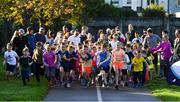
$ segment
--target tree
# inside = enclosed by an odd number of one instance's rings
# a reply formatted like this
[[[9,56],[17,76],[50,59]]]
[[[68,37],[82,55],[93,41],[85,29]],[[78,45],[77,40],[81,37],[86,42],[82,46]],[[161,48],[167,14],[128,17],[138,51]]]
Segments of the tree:
[[[67,20],[79,15],[80,15],[81,11],[82,10],[84,6],[83,2],[80,1],[82,0],[2,0],[0,6],[1,4],[0,11],[0,15],[8,20],[14,21],[17,24],[25,25],[29,25],[30,23],[31,22],[38,21],[40,26],[49,26],[53,24],[56,19],[63,20]]]

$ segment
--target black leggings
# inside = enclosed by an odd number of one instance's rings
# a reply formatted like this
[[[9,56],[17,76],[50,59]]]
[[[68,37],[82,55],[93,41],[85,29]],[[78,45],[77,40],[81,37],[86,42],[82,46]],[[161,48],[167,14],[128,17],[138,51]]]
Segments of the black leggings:
[[[41,68],[42,64],[34,63],[34,72],[37,82],[40,82],[40,75],[43,75],[43,69]]]
[[[137,72],[133,72],[133,77],[134,85],[137,85],[138,83],[138,79],[139,81],[140,82],[141,82],[142,74],[141,76],[141,71]]]

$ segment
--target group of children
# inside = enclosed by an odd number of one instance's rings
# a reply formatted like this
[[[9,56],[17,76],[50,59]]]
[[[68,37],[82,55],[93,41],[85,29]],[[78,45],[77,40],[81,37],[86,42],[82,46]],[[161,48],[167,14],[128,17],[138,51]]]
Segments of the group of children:
[[[36,78],[37,82],[40,82],[40,76],[44,74],[47,79],[50,87],[57,85],[62,85],[67,88],[71,87],[72,81],[79,81],[83,87],[88,87],[91,85],[97,84],[103,87],[109,87],[110,85],[114,85],[115,89],[119,89],[119,86],[127,87],[129,82],[134,82],[133,87],[135,88],[144,86],[144,82],[149,79],[148,76],[152,77],[153,73],[153,66],[152,62],[153,58],[147,47],[142,48],[141,44],[138,41],[134,44],[128,43],[124,43],[124,41],[120,40],[112,47],[112,44],[106,42],[105,40],[99,39],[98,41],[93,43],[90,41],[84,41],[84,43],[80,43],[76,45],[66,40],[62,40],[57,43],[59,44],[53,44],[38,42],[36,43],[36,47],[33,52],[32,56],[30,56],[29,48],[25,47],[23,50],[23,55],[19,57],[16,52],[12,50],[12,46],[9,42],[7,45],[7,50],[4,55],[5,60],[3,64],[6,64],[7,77],[8,81],[12,72],[16,73],[16,69],[20,68],[22,81],[25,86],[29,80],[32,72]],[[117,40],[119,35],[115,34],[112,40],[115,39]]]

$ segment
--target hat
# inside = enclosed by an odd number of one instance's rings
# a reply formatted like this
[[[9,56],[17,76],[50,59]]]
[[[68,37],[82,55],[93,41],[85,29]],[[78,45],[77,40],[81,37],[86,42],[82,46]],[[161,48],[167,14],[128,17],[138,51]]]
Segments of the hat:
[[[44,31],[46,30],[42,27],[40,27],[39,30],[39,32]]]
[[[20,30],[17,32],[22,33],[24,34],[25,33],[24,29],[20,28],[22,29],[18,29]]]

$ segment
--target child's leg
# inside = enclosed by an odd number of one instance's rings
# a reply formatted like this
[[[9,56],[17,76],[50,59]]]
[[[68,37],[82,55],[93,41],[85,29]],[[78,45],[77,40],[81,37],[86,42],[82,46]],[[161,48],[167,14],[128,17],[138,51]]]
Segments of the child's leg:
[[[103,70],[101,70],[102,76],[102,81],[105,83],[103,84],[107,84],[106,72]]]
[[[141,82],[141,86],[144,86],[145,79],[146,71],[143,71],[142,73]]]
[[[142,79],[142,72],[138,72],[137,75],[138,73],[138,86],[140,87]]]
[[[60,67],[60,81],[63,82],[65,80],[63,80],[65,75],[64,68],[62,67]]]
[[[26,72],[22,70],[21,71],[21,76],[23,84],[24,85],[26,85]]]
[[[133,72],[133,75],[134,87],[136,87],[138,82],[137,80],[138,74],[137,72]]]
[[[34,72],[37,82],[40,82],[40,69],[41,65],[36,63],[35,62],[34,68]]]
[[[119,71],[116,67],[115,69],[115,75],[116,85],[119,85]]]

